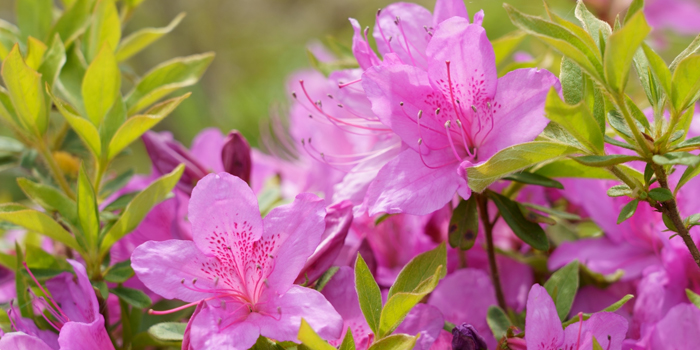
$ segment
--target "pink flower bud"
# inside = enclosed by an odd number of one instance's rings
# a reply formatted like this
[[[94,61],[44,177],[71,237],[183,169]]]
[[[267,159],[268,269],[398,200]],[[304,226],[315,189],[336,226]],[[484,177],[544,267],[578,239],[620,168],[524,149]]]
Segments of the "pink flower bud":
[[[177,186],[181,190],[187,194],[191,194],[192,190],[198,181],[209,173],[205,166],[201,165],[187,149],[183,145],[176,141],[169,135],[165,133],[159,133],[148,131],[142,137],[145,146],[155,170],[162,175],[169,173],[173,170],[180,164],[185,164],[185,170]]]
[[[252,168],[251,151],[250,145],[244,137],[236,130],[232,130],[227,137],[224,142],[221,155],[224,169],[224,171],[240,178],[250,184],[251,172]]]

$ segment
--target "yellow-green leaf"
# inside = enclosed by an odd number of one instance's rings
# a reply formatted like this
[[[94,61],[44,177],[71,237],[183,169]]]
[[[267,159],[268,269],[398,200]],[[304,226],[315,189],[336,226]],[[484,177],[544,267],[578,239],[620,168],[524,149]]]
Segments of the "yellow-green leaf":
[[[95,191],[91,183],[86,174],[84,166],[81,166],[79,173],[78,180],[77,194],[78,214],[81,228],[88,247],[93,247],[96,242],[100,226],[98,209],[96,199]]]
[[[368,350],[409,350],[413,349],[419,336],[412,336],[404,334],[397,334],[385,338],[378,341],[373,344]]]
[[[121,75],[115,58],[112,50],[109,45],[104,45],[97,56],[88,68],[83,79],[82,86],[82,94],[86,112],[89,118],[95,126],[99,126],[107,113],[111,108],[117,98],[121,84]]]
[[[42,41],[30,36],[27,41],[27,52],[25,60],[26,64],[33,70],[38,70],[38,69],[42,62],[43,55],[47,50],[47,46]]]
[[[91,11],[95,0],[76,0],[59,18],[51,30],[50,37],[52,37],[56,34],[59,34],[66,47],[67,47],[85,31],[89,23]]]
[[[355,286],[357,291],[360,307],[371,330],[376,334],[379,330],[380,317],[382,310],[382,298],[380,289],[362,256],[358,253],[355,265]]]
[[[17,22],[21,30],[22,38],[26,40],[27,37],[31,36],[42,39],[46,38],[52,23],[53,0],[15,0]]]
[[[572,106],[561,100],[556,90],[552,88],[548,94],[545,107],[546,117],[562,126],[593,154],[600,154],[604,153],[604,135],[597,122],[587,107],[585,100]]]
[[[305,346],[312,350],[336,350],[336,348],[330,345],[317,334],[306,321],[302,317],[300,328],[297,337]]]
[[[619,30],[614,32],[609,38],[606,48],[604,58],[604,65],[606,82],[611,89],[619,93],[623,92],[626,85],[631,64],[636,51],[643,42],[651,30],[647,23],[643,12],[639,11]]]
[[[25,129],[33,132],[35,136],[39,137],[43,135],[47,128],[48,124],[48,117],[44,95],[41,82],[41,75],[27,66],[21,56],[18,45],[15,45],[10,53],[3,63],[2,70],[2,76],[8,91],[15,110]]]
[[[29,231],[35,232],[60,242],[71,248],[81,252],[82,250],[73,236],[49,216],[41,212],[13,204],[0,205],[0,221],[6,221],[25,228]]]
[[[691,55],[679,62],[677,69],[673,72],[672,85],[672,99],[673,105],[677,111],[682,111],[694,104],[700,97],[700,55]]]
[[[113,51],[118,47],[121,37],[121,23],[118,11],[114,0],[98,0],[94,11],[92,23],[87,34],[87,58],[91,62],[106,43]]]
[[[102,152],[99,133],[96,127],[89,121],[79,116],[75,110],[63,101],[50,94],[50,95],[59,111],[77,134],[96,158],[100,157]]]
[[[185,13],[181,13],[171,21],[168,26],[161,28],[144,28],[126,37],[120,44],[116,53],[116,57],[119,62],[125,61],[141,51],[165,35],[171,32],[181,21],[185,17]]]

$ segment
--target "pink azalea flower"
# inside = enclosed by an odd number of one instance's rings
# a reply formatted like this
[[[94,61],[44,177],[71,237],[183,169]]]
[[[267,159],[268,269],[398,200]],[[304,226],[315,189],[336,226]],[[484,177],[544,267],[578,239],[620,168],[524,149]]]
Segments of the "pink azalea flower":
[[[465,18],[453,17],[438,25],[426,50],[427,71],[405,64],[386,64],[369,68],[363,75],[362,82],[375,114],[401,138],[408,148],[381,169],[368,191],[368,203],[370,215],[382,212],[391,213],[427,214],[441,208],[457,193],[465,199],[471,195],[465,175],[465,168],[486,160],[498,151],[515,144],[530,141],[540,134],[548,122],[544,115],[544,102],[549,89],[561,87],[556,77],[547,71],[532,69],[515,70],[501,78],[497,77],[494,52],[481,25],[471,25]]]
[[[563,329],[553,301],[545,289],[536,283],[531,289],[528,298],[525,325],[525,340],[528,350],[567,350],[592,349],[592,340],[594,336],[603,349],[620,350],[627,331],[627,321],[621,316],[613,313],[603,312],[593,314],[588,320],[572,324]]]
[[[321,294],[312,289],[292,285],[308,258],[318,245],[325,226],[324,221],[325,207],[323,201],[310,194],[299,194],[292,204],[275,208],[262,220],[256,197],[248,185],[240,179],[227,173],[218,173],[205,176],[194,189],[189,207],[189,218],[192,225],[193,241],[172,240],[161,242],[147,242],[137,248],[132,255],[132,265],[137,275],[150,289],[166,298],[176,298],[192,303],[184,306],[203,305],[197,315],[191,319],[190,344],[195,349],[218,349],[222,347],[245,350],[251,347],[260,335],[281,341],[295,341],[302,317],[324,338],[336,339],[341,331],[341,318]]]
[[[49,331],[41,331],[34,325],[33,321],[15,317],[17,310],[13,308],[8,314],[17,332],[5,334],[0,340],[0,349],[7,350],[22,350],[26,349],[39,350],[76,350],[115,349],[105,328],[104,319],[99,310],[99,305],[93,288],[87,276],[85,268],[78,262],[71,260],[67,260],[72,266],[75,272],[75,276],[70,273],[64,273],[47,281],[46,286],[52,297],[34,299],[53,315],[57,322],[47,319],[48,323],[58,331],[58,335]],[[39,283],[35,280],[36,285],[43,289]]]
[[[690,304],[679,304],[671,309],[667,314],[656,326],[650,338],[650,344],[652,349],[663,349],[686,350],[696,349],[700,343],[700,312],[697,306]]]

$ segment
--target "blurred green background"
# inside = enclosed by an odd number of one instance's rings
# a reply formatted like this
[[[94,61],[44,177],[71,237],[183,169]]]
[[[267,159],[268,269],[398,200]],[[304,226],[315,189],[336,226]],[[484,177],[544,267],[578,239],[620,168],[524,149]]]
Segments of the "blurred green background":
[[[373,26],[376,9],[393,2],[389,0],[146,0],[136,12],[124,31],[125,36],[142,27],[165,27],[179,12],[187,12],[187,17],[175,30],[127,62],[131,69],[140,74],[161,62],[171,58],[210,51],[216,52],[217,56],[199,84],[189,89],[195,93],[155,129],[171,131],[178,140],[188,145],[196,134],[205,127],[217,127],[224,131],[239,129],[253,145],[257,145],[259,120],[268,117],[271,106],[280,106],[283,111],[288,100],[284,87],[287,77],[295,70],[310,66],[306,52],[307,45],[315,41],[325,41],[329,35],[350,46],[352,29],[347,19],[353,17],[359,20],[362,26]],[[502,6],[503,0],[475,0],[465,2],[471,16],[482,8],[486,14],[484,25],[490,38],[496,39],[515,29]],[[550,0],[549,4],[553,10],[563,17],[574,21],[575,0]],[[542,2],[534,0],[507,0],[510,4],[530,14],[545,15]],[[141,144],[134,147],[134,156],[127,160],[129,166],[136,165],[139,172],[148,172],[150,165]],[[692,39],[671,36],[664,56],[669,60]],[[11,192],[13,197],[22,194],[14,188],[13,174],[0,173],[1,194]],[[14,23],[15,0],[0,0],[0,17]],[[535,39],[527,38],[520,46],[535,56],[545,50]],[[435,0],[414,0],[432,11]]]

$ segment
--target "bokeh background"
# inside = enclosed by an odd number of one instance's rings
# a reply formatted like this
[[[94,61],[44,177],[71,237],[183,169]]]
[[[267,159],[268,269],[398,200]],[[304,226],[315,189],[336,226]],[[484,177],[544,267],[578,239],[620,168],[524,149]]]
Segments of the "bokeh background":
[[[178,140],[187,146],[200,130],[207,127],[217,127],[224,131],[239,129],[254,146],[258,144],[259,122],[269,116],[272,107],[284,112],[288,99],[285,92],[285,83],[291,72],[310,66],[306,51],[309,44],[323,42],[332,37],[349,46],[351,42],[352,30],[347,18],[353,17],[359,20],[362,26],[373,26],[376,10],[394,1],[386,0],[146,0],[124,29],[124,36],[142,27],[163,27],[182,11],[188,15],[175,30],[127,62],[129,68],[141,74],[161,62],[174,57],[210,51],[216,52],[217,57],[199,84],[188,89],[194,94],[155,129],[171,131]],[[486,14],[484,25],[490,39],[495,39],[515,30],[502,6],[503,0],[475,0],[465,2],[471,16],[483,8]],[[0,203],[21,196],[13,180],[14,174],[0,173]],[[693,38],[670,35],[665,36],[663,55],[671,60]],[[574,21],[575,0],[549,0],[549,6],[561,16]],[[148,172],[151,166],[140,145],[136,143],[132,157],[123,161],[131,166],[136,165],[139,172]],[[530,14],[544,15],[543,3],[537,0],[507,0],[505,1]],[[14,12],[15,0],[0,0],[0,18],[15,23]],[[545,49],[535,40],[528,37],[521,45],[521,50],[537,55]],[[435,0],[413,0],[432,11]],[[0,134],[6,134],[8,130],[0,130]]]

